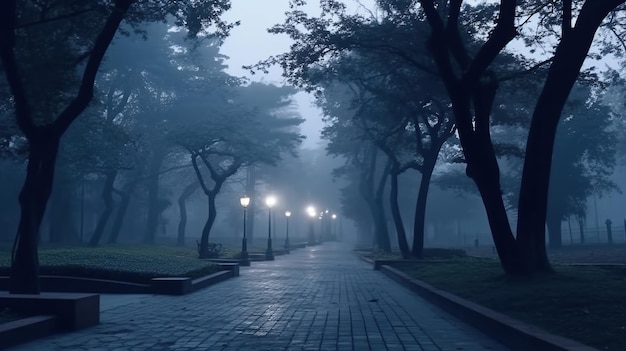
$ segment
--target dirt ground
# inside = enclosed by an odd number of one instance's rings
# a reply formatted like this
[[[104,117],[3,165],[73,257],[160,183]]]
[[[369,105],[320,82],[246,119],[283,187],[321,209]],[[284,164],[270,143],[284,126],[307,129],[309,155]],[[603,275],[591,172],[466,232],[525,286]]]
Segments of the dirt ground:
[[[556,250],[549,249],[548,254],[551,262],[556,263],[613,263],[626,264],[626,245],[622,244],[618,245],[570,245],[564,246],[560,249]],[[467,248],[467,253],[470,255],[484,257],[497,257],[492,247]]]

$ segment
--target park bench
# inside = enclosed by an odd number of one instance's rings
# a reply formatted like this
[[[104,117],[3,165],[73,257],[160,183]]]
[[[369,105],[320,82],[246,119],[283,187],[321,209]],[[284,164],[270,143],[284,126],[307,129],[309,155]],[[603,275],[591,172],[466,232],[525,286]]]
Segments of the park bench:
[[[206,258],[217,258],[221,254],[222,250],[223,249],[222,244],[216,243],[208,243],[208,253],[210,255]],[[200,242],[196,240],[198,253],[200,254],[201,250],[201,246]]]

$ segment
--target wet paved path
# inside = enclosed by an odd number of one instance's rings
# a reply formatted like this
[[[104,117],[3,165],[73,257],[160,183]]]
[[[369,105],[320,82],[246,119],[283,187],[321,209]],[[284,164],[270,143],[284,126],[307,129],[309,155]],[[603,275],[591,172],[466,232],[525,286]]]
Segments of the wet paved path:
[[[407,350],[446,351],[509,350],[442,311],[361,261],[345,247],[337,243],[326,243],[320,246],[292,251],[290,255],[278,256],[274,262],[253,262],[253,267],[242,267],[240,276],[185,296],[137,295],[106,295],[101,297],[101,324],[75,333],[61,334],[12,348],[10,350],[238,350],[374,350]]]

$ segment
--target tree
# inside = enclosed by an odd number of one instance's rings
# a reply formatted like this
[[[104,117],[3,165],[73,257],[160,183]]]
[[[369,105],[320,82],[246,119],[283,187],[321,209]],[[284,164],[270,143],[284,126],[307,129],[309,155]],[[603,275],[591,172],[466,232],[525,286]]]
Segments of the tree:
[[[463,26],[459,23],[462,1],[451,3],[447,9],[438,8],[432,0],[421,0],[420,4],[432,30],[431,40],[433,56],[451,99],[467,164],[467,173],[477,184],[485,205],[494,239],[504,270],[510,274],[531,274],[535,272],[551,270],[545,247],[545,229],[548,191],[555,135],[563,108],[589,51],[597,30],[605,18],[624,1],[584,1],[577,7],[573,7],[571,1],[564,1],[560,10],[561,26],[561,33],[541,92],[536,102],[529,129],[521,183],[518,216],[517,237],[514,237],[508,222],[499,184],[499,171],[489,130],[489,123],[494,97],[498,87],[496,76],[488,67],[511,40],[519,34],[515,27],[515,18],[518,9],[515,1],[500,0],[496,25],[485,42],[475,54],[471,55],[461,40]],[[454,68],[457,64],[463,69],[460,75]],[[443,21],[442,16],[446,16],[447,22]]]
[[[322,137],[329,141],[326,150],[329,155],[345,157],[346,164],[333,171],[337,177],[346,173],[352,174],[355,169],[358,173],[358,192],[367,205],[374,225],[374,238],[378,247],[386,252],[391,252],[391,245],[387,227],[387,222],[384,207],[383,196],[390,170],[391,164],[385,160],[380,162],[380,153],[377,147],[368,137],[363,128],[358,116],[361,111],[355,109],[352,100],[353,96],[349,87],[344,84],[330,83],[324,84],[323,98],[318,101],[328,121],[322,132]]]
[[[611,129],[611,120],[612,115],[609,108],[603,105],[599,99],[594,99],[589,87],[577,85],[572,92],[572,96],[566,105],[564,111],[565,118],[560,124],[557,131],[554,149],[553,163],[554,167],[550,179],[550,189],[548,199],[547,222],[550,248],[557,248],[561,247],[561,222],[573,215],[584,217],[586,210],[587,199],[594,194],[601,195],[620,188],[610,179],[616,160],[617,132]]]
[[[403,256],[422,257],[424,238],[424,226],[427,195],[431,177],[441,146],[454,133],[454,126],[445,102],[440,101],[435,92],[438,90],[436,84],[423,84],[428,77],[407,68],[406,63],[388,55],[361,54],[355,49],[351,55],[346,55],[332,62],[328,67],[332,76],[325,80],[334,80],[346,86],[345,90],[350,94],[348,106],[353,106],[352,119],[355,126],[360,129],[364,137],[370,141],[389,158],[390,198],[390,207],[396,230],[400,250]],[[409,249],[398,205],[398,176],[409,169],[417,169],[422,175],[415,208],[415,216],[413,230],[413,247]],[[332,106],[338,104],[332,96],[337,93],[337,89],[332,87],[331,83],[318,83],[320,90],[318,95],[327,99],[325,113],[333,113]],[[346,94],[340,92],[339,100]],[[315,84],[314,78],[309,84]]]
[[[507,274],[524,275],[551,270],[545,248],[545,230],[548,189],[555,135],[563,107],[589,53],[596,32],[606,19],[608,28],[616,29],[622,19],[615,11],[623,4],[624,0],[584,1],[541,4],[537,7],[527,3],[519,4],[514,0],[502,0],[497,4],[480,2],[476,7],[464,6],[463,1],[443,1],[426,0],[412,1],[382,0],[378,2],[384,14],[397,19],[395,29],[408,27],[416,32],[422,30],[422,26],[411,28],[411,24],[426,23],[430,56],[445,87],[451,103],[461,144],[467,165],[466,173],[475,182],[485,206],[493,238],[503,269]],[[500,80],[492,64],[515,38],[526,38],[532,45],[532,37],[520,35],[526,29],[516,24],[528,23],[535,14],[539,14],[542,31],[536,38],[554,40],[557,44],[548,61],[535,63],[534,67],[549,66],[542,89],[535,102],[527,142],[522,175],[516,237],[509,223],[501,191],[500,171],[492,138],[490,121]],[[298,42],[292,46],[292,52],[265,62],[281,64],[287,75],[295,81],[307,80],[310,65],[318,65],[338,51],[356,46],[377,49],[391,49],[387,42],[362,40],[364,32],[355,30],[355,24],[366,22],[366,29],[379,22],[374,18],[366,20],[357,15],[348,16],[340,2],[325,0],[322,4],[324,12],[321,19],[313,19],[296,10],[284,25],[274,27],[273,32],[288,34]],[[430,70],[429,66],[403,50],[392,50],[398,55],[405,58],[418,69]],[[396,37],[396,32],[391,29],[389,37]],[[468,35],[474,35],[474,40],[468,40]],[[533,71],[532,63],[527,70]],[[553,30],[560,27],[560,32]]]
[[[256,83],[247,86],[233,87],[224,86],[218,90],[209,85],[198,91],[191,90],[187,95],[178,99],[176,111],[184,116],[184,125],[172,130],[172,139],[189,153],[200,186],[208,200],[208,216],[202,232],[199,250],[199,258],[208,258],[209,254],[208,248],[209,236],[217,215],[216,198],[228,178],[236,174],[242,166],[261,164],[275,165],[281,158],[282,153],[292,153],[303,137],[294,129],[303,121],[298,117],[280,112],[291,104],[290,97],[296,90],[288,87],[279,87]],[[203,165],[210,180],[203,173],[200,165]]]
[[[178,198],[177,202],[178,201],[180,216],[178,228],[177,243],[178,246],[185,246],[185,233],[187,221],[187,217],[186,202],[189,197],[201,186],[198,181],[194,180],[186,186]],[[197,165],[196,167],[193,169],[197,169]]]
[[[548,210],[546,222],[550,248],[555,249],[561,247],[561,222],[571,216],[584,217],[588,198],[595,193],[599,195],[619,189],[610,178],[615,164],[617,134],[612,124],[613,116],[608,106],[603,103],[604,97],[592,84],[582,83],[575,86],[564,110],[565,119],[561,122],[557,131],[553,156],[553,167],[550,180],[550,190],[548,196]],[[524,105],[528,100],[519,95],[499,97],[493,116],[494,143],[500,164],[504,165],[502,172],[503,195],[507,208],[516,212],[519,199],[519,183],[521,176],[521,168],[524,155],[522,135],[527,134],[530,116],[523,111],[519,111],[515,105],[520,102]],[[440,176],[438,182],[444,186],[466,192],[476,192],[476,188],[455,171]],[[537,91],[539,87],[527,85],[525,91]]]
[[[16,0],[7,0],[0,3],[0,57],[13,99],[17,124],[28,142],[29,146],[27,175],[20,196],[21,215],[13,252],[10,285],[10,293],[39,293],[37,250],[40,226],[52,188],[56,158],[61,138],[67,129],[87,107],[93,96],[95,78],[106,51],[123,20],[127,18],[130,25],[135,27],[143,21],[162,21],[170,17],[174,19],[177,25],[185,25],[191,29],[192,35],[215,23],[223,35],[230,27],[219,20],[219,16],[230,7],[226,0],[182,4],[178,2],[120,0],[101,2],[74,2],[59,4],[55,2],[20,2]],[[23,65],[27,62],[34,62],[38,57],[33,48],[27,45],[32,38],[29,30],[43,30],[48,32],[46,37],[38,36],[40,48],[61,47],[74,54],[74,60],[65,57],[48,66],[65,70],[64,79],[51,81],[57,84],[73,81],[69,73],[75,62],[80,62],[83,69],[78,85],[70,97],[63,96],[48,109],[34,110],[35,92],[51,92],[43,88],[48,81],[27,75]],[[84,27],[76,28],[78,22]]]

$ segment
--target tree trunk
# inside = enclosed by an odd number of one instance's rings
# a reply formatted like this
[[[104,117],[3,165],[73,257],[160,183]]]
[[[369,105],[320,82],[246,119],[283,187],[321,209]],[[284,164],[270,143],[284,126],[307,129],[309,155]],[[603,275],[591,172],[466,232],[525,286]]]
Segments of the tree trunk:
[[[111,230],[109,238],[108,243],[111,244],[117,243],[125,217],[128,211],[128,209],[131,199],[132,193],[137,182],[132,182],[130,186],[126,190],[122,192],[118,192],[121,198]]]
[[[499,180],[490,179],[487,177],[478,176],[474,179],[477,186],[487,214],[488,221],[494,242],[500,261],[502,267],[506,274],[513,275],[525,275],[529,274],[521,259],[508,219],[499,184]],[[485,165],[484,169],[488,169]],[[488,172],[482,174],[489,174]],[[493,162],[496,162],[494,158]]]
[[[202,233],[199,256],[200,259],[209,258],[208,246],[209,240],[209,236],[210,232],[215,220],[216,216],[216,210],[215,203],[216,193],[212,193],[207,194],[208,202],[208,217],[203,228]]]
[[[70,177],[64,177],[63,181],[58,181],[59,175],[57,171],[55,184],[50,199],[52,205],[47,212],[47,217],[49,225],[49,241],[56,244],[69,243],[76,243],[78,240],[78,234],[74,219],[73,200],[74,200],[73,185]]]
[[[159,172],[165,155],[162,149],[158,148],[154,150],[154,152],[149,169],[150,176],[147,182],[148,192],[148,212],[145,236],[144,234],[143,242],[147,244],[154,244],[156,239],[157,229],[159,222],[159,217],[162,210],[162,207],[159,202],[159,181],[160,179]]]
[[[376,235],[378,244],[381,249],[386,252],[391,252],[391,245],[387,223],[383,198],[384,189],[391,169],[391,161],[388,160],[377,186],[377,187],[373,201],[374,209],[374,215],[376,219],[377,231]]]
[[[549,247],[552,249],[557,249],[561,248],[562,244],[562,232],[561,227],[562,221],[560,215],[555,215],[548,213],[546,224],[547,224],[549,236]]]
[[[418,258],[423,258],[424,241],[425,231],[425,219],[427,200],[430,182],[434,168],[435,162],[427,162],[425,158],[421,173],[421,177],[416,204],[415,211],[413,231],[413,241],[411,255]]]
[[[180,212],[180,218],[178,227],[177,246],[185,246],[185,232],[187,220],[187,216],[186,203],[187,199],[198,189],[200,185],[196,180],[185,187],[178,199],[179,208]]]
[[[580,237],[580,241],[581,245],[586,243],[585,242],[584,225],[584,221],[582,217],[578,217],[579,231]]]
[[[402,219],[398,203],[398,171],[397,166],[393,166],[393,168],[390,175],[391,179],[390,200],[390,208],[396,231],[398,244],[402,256],[406,259],[410,257],[410,252]]]
[[[467,164],[466,173],[474,182],[478,189],[485,208],[490,229],[501,265],[506,274],[513,275],[527,275],[526,271],[518,251],[517,243],[510,226],[502,196],[500,181],[500,172],[490,134],[490,113],[497,86],[492,79],[492,83],[481,86],[476,86],[471,89],[447,82],[446,86],[452,101],[452,107],[456,119],[459,136]],[[474,108],[474,114],[472,114],[472,104]]]
[[[38,255],[37,251],[40,227],[52,189],[55,167],[55,163],[59,145],[59,138],[50,137],[45,140],[30,140],[27,171],[25,181],[19,196],[19,201],[21,210],[20,219],[13,249],[9,287],[10,293],[25,294],[39,294],[40,290],[38,277],[39,271]]]
[[[518,210],[518,244],[530,272],[551,271],[545,247],[545,229],[549,183],[555,136],[562,111],[572,88],[576,81],[583,63],[587,56],[597,29],[610,11],[624,1],[611,1],[595,2],[587,1],[582,8],[576,21],[576,26],[562,39],[557,48],[544,85],[534,110],[529,131],[522,177]]]
[[[387,177],[390,170],[390,164],[388,161],[379,181],[376,189],[374,189],[374,180],[377,168],[377,148],[372,144],[364,148],[363,163],[361,169],[359,189],[360,194],[368,206],[374,226],[373,244],[378,246],[378,248],[389,252],[391,251],[388,232],[386,223],[382,196]]]
[[[104,185],[101,196],[104,202],[105,207],[103,211],[100,216],[93,234],[89,241],[90,246],[98,246],[102,237],[107,224],[110,217],[114,209],[113,192],[114,184],[117,174],[117,170],[107,172]]]

